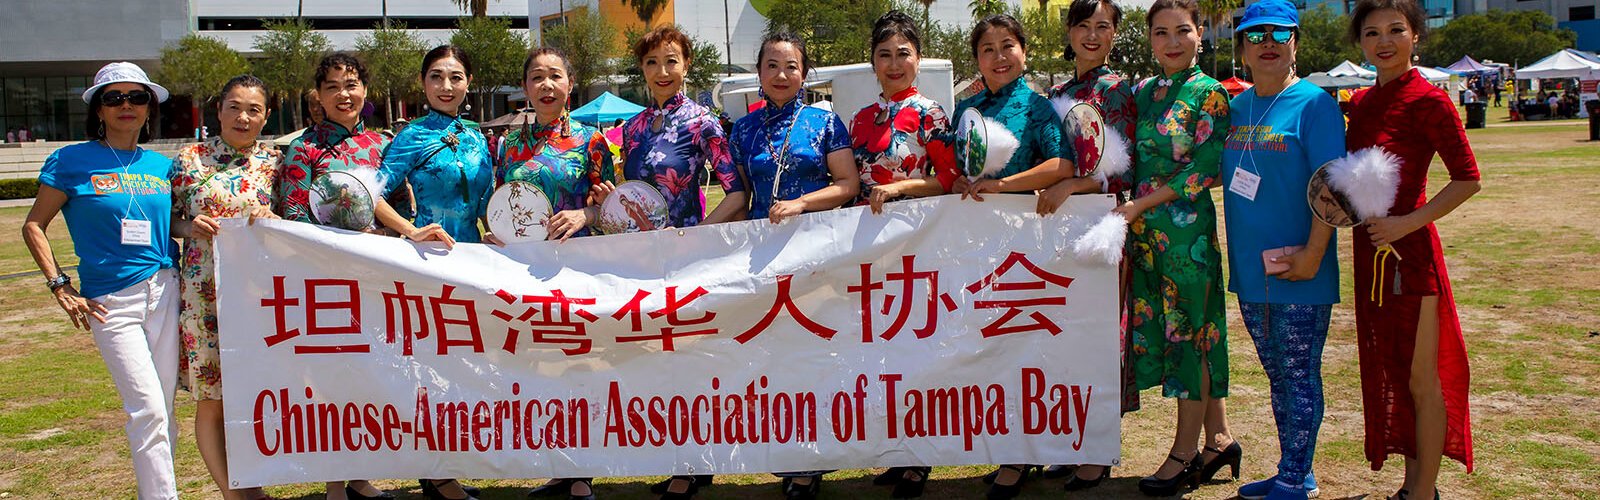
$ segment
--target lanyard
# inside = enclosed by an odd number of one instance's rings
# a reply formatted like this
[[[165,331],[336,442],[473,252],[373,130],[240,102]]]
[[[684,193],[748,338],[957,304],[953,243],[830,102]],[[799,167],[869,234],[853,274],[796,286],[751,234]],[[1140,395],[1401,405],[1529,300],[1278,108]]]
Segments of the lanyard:
[[[1266,119],[1275,105],[1285,92],[1289,90],[1288,86],[1284,86],[1286,87],[1278,92],[1269,103],[1268,107],[1260,117],[1254,119],[1254,122],[1247,131],[1244,143],[1243,152],[1254,171],[1246,170],[1260,178],[1261,171],[1254,159],[1253,154],[1253,144],[1260,138],[1259,127]],[[1256,99],[1250,99],[1250,115],[1254,115],[1254,106]],[[1242,162],[1238,167],[1242,170],[1244,166]]]
[[[130,170],[130,166],[137,161],[140,156],[141,151],[137,149],[133,152],[133,156],[127,162],[123,162],[117,149],[113,148],[106,142],[102,139],[102,144],[106,146],[113,154],[121,168],[123,175],[120,182],[124,182],[132,179],[132,175]],[[123,219],[127,219],[132,216],[132,212],[136,207],[141,215],[148,221],[150,218],[143,208],[135,202],[135,196],[131,191],[125,188],[129,197],[128,206],[125,207],[124,212]]]
[[[789,126],[784,135],[784,142],[777,152],[772,149],[771,141],[763,138],[767,150],[774,163],[774,176],[772,186],[772,201],[775,203],[781,199],[779,192],[779,182],[784,172],[789,169],[789,145],[793,130],[800,118],[799,113],[801,109],[796,109]]]

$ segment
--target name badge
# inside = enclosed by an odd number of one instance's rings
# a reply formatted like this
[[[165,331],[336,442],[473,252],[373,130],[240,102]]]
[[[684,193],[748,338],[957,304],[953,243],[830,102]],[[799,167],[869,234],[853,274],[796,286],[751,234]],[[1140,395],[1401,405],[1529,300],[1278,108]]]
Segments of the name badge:
[[[140,246],[153,246],[152,225],[151,221],[141,220],[137,220],[125,219],[121,221],[121,244],[125,245]]]
[[[1254,201],[1260,182],[1261,177],[1236,166],[1232,177],[1232,181],[1229,186],[1229,191],[1239,195],[1250,201]]]

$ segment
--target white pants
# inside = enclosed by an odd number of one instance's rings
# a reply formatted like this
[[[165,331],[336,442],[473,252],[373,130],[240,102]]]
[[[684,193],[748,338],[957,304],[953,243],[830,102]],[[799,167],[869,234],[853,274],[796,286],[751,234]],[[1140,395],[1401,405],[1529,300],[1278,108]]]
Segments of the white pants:
[[[165,268],[146,280],[124,289],[93,299],[107,309],[106,322],[91,321],[94,340],[116,387],[128,418],[125,429],[130,446],[138,490],[138,498],[148,500],[177,498],[173,454],[178,429],[173,407],[177,383],[178,357],[180,353],[178,318],[180,293],[174,270]]]

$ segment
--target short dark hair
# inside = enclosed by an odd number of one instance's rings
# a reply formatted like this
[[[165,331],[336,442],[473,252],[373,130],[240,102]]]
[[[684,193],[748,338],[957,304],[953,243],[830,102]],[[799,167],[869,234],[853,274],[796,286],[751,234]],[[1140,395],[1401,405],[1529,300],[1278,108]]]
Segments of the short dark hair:
[[[633,49],[636,62],[641,62],[649,52],[664,44],[671,43],[677,44],[682,51],[686,64],[692,64],[693,58],[693,50],[691,40],[674,25],[665,24],[655,28],[641,37]]]
[[[994,14],[981,19],[975,24],[969,37],[969,46],[974,57],[978,56],[978,46],[981,38],[991,29],[1000,28],[1008,30],[1018,42],[1023,50],[1027,50],[1027,34],[1021,23],[1012,16],[1007,14]]]
[[[367,85],[369,81],[368,70],[356,56],[345,52],[334,52],[322,58],[315,70],[313,88],[320,88],[328,73],[334,69],[353,70],[363,85]]]
[[[1350,17],[1350,22],[1347,32],[1347,39],[1349,43],[1359,45],[1362,26],[1366,18],[1372,13],[1380,10],[1393,9],[1401,13],[1412,31],[1417,35],[1419,43],[1427,36],[1426,14],[1420,5],[1414,0],[1359,0],[1352,11]]]
[[[1189,16],[1196,27],[1201,26],[1201,14],[1199,6],[1196,0],[1156,0],[1149,9],[1146,16],[1147,27],[1153,26],[1154,17],[1161,11],[1169,9],[1179,9],[1185,11]]]
[[[97,90],[91,97],[85,120],[85,128],[88,138],[95,140],[101,140],[106,139],[106,134],[102,130],[103,124],[98,115],[102,107],[101,99],[103,94],[107,91],[108,85]],[[141,84],[145,91],[151,93],[151,98],[148,104],[148,114],[146,120],[139,133],[138,142],[143,143],[149,141],[152,137],[152,123],[157,121],[159,108],[156,97],[149,87]],[[26,127],[19,127],[20,130]]]
[[[472,64],[465,51],[461,48],[457,46],[449,44],[445,44],[436,47],[428,51],[423,58],[420,76],[425,79],[429,70],[437,61],[446,58],[453,58],[460,62],[469,78],[473,73]]]
[[[264,82],[257,77],[249,74],[242,74],[234,77],[225,83],[221,90],[217,95],[217,99],[219,103],[231,92],[238,88],[255,88],[260,90],[264,96],[270,95]],[[269,108],[271,104],[269,99],[267,104]]]
[[[777,43],[789,43],[799,51],[801,56],[801,71],[802,77],[808,74],[812,65],[803,39],[791,31],[781,29],[769,31],[761,40],[756,59],[758,69],[764,59],[765,51],[769,45]]]
[[[922,54],[922,44],[919,30],[913,19],[908,15],[898,10],[890,10],[875,21],[873,28],[869,50],[875,52],[878,45],[896,36],[900,36],[910,43],[919,56]]]
[[[558,48],[552,47],[540,47],[529,52],[523,66],[522,75],[522,80],[526,80],[528,71],[536,58],[543,56],[554,56],[561,60],[569,80],[572,76],[573,70],[570,61],[564,51]]]

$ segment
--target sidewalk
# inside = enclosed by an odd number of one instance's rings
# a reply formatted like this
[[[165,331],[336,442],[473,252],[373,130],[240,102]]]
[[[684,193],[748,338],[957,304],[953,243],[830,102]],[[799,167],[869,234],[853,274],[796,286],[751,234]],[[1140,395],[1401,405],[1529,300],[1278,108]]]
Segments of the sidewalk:
[[[28,198],[26,199],[0,200],[0,208],[25,207],[31,206],[34,202],[34,198]]]

